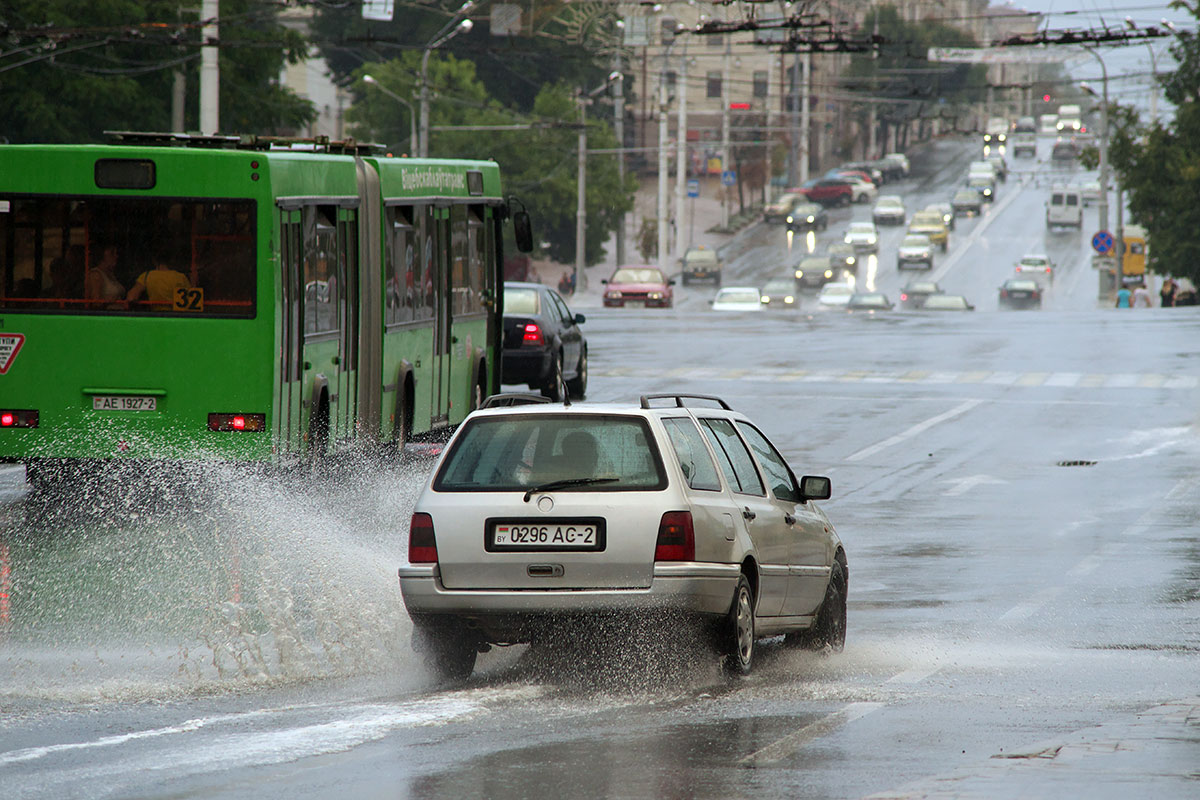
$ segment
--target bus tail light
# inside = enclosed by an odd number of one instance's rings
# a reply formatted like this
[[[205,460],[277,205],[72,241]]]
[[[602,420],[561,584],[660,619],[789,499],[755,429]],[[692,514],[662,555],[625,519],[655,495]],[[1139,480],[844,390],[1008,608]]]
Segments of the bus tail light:
[[[412,517],[410,527],[408,559],[410,563],[437,563],[438,559],[434,529],[432,518],[429,514],[421,512],[415,512]]]
[[[664,513],[660,522],[655,552],[655,561],[695,561],[695,541],[692,517],[689,511],[670,511]]]
[[[208,418],[208,428],[212,431],[262,432],[266,430],[265,421],[265,414],[257,413],[209,413]]]
[[[39,412],[36,410],[12,410],[4,409],[0,411],[0,428],[37,428],[39,425]]]
[[[523,339],[523,345],[531,345],[540,346],[544,345],[544,338],[542,330],[538,324],[530,322],[524,326]]]

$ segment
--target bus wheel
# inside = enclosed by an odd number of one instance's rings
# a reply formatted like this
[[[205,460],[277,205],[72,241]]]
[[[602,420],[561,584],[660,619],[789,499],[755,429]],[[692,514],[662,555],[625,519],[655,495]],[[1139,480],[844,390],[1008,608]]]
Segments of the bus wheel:
[[[328,454],[330,426],[328,398],[323,393],[319,402],[317,411],[310,421],[309,443],[310,463],[312,467],[318,468],[324,467]]]

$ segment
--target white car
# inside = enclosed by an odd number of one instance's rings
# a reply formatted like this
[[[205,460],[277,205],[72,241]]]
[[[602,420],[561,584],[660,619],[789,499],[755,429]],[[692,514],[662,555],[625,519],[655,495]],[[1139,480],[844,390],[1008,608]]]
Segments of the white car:
[[[831,497],[828,477],[797,477],[760,428],[719,398],[671,394],[642,396],[638,404],[504,404],[505,395],[488,398],[455,432],[415,505],[409,535],[407,564],[399,569],[401,591],[413,625],[413,646],[441,678],[460,680],[472,674],[477,654],[492,645],[544,641],[591,631],[597,620],[636,619],[629,633],[658,639],[656,629],[692,630],[719,648],[727,671],[739,675],[751,672],[758,638],[783,634],[788,645],[842,650],[845,641],[848,568],[845,551],[827,515],[812,502]]]
[[[712,309],[716,311],[761,311],[763,307],[760,290],[756,287],[734,287],[721,288],[711,302]]]
[[[884,157],[885,160],[894,161],[901,165],[905,177],[910,174],[910,162],[906,155],[899,153],[887,153]]]
[[[933,265],[933,246],[928,236],[913,234],[904,237],[897,251],[897,269],[903,269],[910,266],[916,265],[931,269]]]
[[[854,247],[857,252],[878,253],[879,234],[876,226],[873,222],[852,222],[849,226],[843,240]]]
[[[842,179],[851,183],[853,203],[868,203],[874,201],[878,195],[878,188],[872,183],[861,178],[849,176],[842,176]]]
[[[825,308],[837,308],[844,309],[855,291],[853,284],[842,282],[829,283],[822,287],[817,299],[818,305]]]
[[[907,214],[903,199],[896,195],[881,195],[878,200],[872,212],[873,222],[877,225],[885,223],[902,225],[906,222]]]
[[[1054,264],[1046,254],[1026,254],[1016,264],[1014,270],[1016,277],[1029,278],[1052,283],[1054,278]]]

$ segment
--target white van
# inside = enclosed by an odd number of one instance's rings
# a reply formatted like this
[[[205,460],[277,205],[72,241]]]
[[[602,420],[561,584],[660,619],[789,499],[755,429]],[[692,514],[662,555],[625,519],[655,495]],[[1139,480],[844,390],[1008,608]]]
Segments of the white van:
[[[1061,227],[1073,227],[1081,230],[1083,219],[1083,205],[1081,188],[1077,186],[1056,185],[1052,187],[1050,196],[1046,204],[1046,228]]]

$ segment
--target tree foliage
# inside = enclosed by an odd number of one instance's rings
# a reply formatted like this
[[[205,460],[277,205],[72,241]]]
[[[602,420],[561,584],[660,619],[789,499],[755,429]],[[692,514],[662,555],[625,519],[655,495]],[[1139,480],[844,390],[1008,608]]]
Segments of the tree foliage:
[[[187,83],[185,127],[198,128],[200,33],[198,2],[180,0],[94,0],[86,4],[67,0],[10,0],[0,6],[0,49],[0,136],[11,142],[85,142],[102,140],[104,130],[169,130],[175,71],[183,70]],[[222,0],[219,59],[221,74],[220,109],[221,129],[232,132],[271,133],[298,126],[316,117],[311,104],[277,83],[283,63],[300,59],[306,50],[303,36],[280,25],[274,7],[247,0]]]
[[[1161,78],[1165,96],[1176,105],[1175,119],[1168,124],[1141,125],[1131,109],[1118,110],[1109,149],[1111,162],[1128,197],[1130,220],[1147,228],[1150,267],[1159,274],[1188,278],[1200,286],[1200,205],[1195,201],[1200,195],[1200,163],[1195,156],[1200,150],[1200,41],[1193,33],[1180,33],[1170,51],[1179,65],[1177,70]]]

